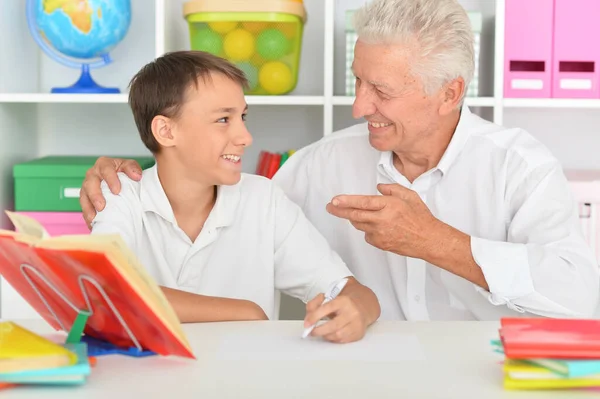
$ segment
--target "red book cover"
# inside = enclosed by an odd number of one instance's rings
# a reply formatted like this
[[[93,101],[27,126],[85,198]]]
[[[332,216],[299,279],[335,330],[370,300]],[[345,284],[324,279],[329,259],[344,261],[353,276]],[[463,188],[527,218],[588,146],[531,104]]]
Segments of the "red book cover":
[[[259,175],[262,176],[267,176],[269,168],[271,162],[271,158],[275,155],[269,152],[265,151],[265,154],[263,158],[262,157],[262,162],[260,166],[260,170]]]
[[[503,344],[506,357],[515,359],[534,358],[558,358],[585,359],[600,358],[600,320],[588,319],[561,319],[539,318],[503,318],[501,322],[500,337]]]
[[[84,331],[86,335],[123,347],[135,347],[135,339],[143,349],[152,351],[160,355],[171,355],[195,358],[175,313],[160,289],[127,248],[119,236],[83,236],[43,238],[9,231],[0,231],[0,275],[55,329],[69,332],[79,312],[90,312]],[[16,226],[25,226],[18,231],[30,232],[38,229],[37,222],[22,215],[11,214],[11,219]]]
[[[272,155],[266,176],[270,179],[273,177],[279,168],[281,160],[281,154],[277,153],[273,154]]]
[[[260,175],[261,170],[264,159],[267,154],[267,152],[263,150],[264,151],[261,151],[259,155],[258,160],[255,171],[255,174]]]

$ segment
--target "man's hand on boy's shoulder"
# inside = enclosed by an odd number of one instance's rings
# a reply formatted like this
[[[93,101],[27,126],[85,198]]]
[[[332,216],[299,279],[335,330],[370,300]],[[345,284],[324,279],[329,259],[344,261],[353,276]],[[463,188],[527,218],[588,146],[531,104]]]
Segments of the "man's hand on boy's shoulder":
[[[101,190],[101,182],[104,180],[113,194],[118,194],[121,188],[118,176],[118,172],[122,172],[132,179],[138,181],[141,177],[141,166],[134,160],[117,158],[99,157],[91,168],[87,172],[80,191],[80,203],[82,210],[83,216],[89,228],[91,228],[91,223],[96,215],[97,211],[103,210],[106,203]]]
[[[371,290],[353,278],[349,278],[347,285],[338,297],[321,306],[325,295],[320,294],[307,303],[304,324],[305,328],[315,324],[320,320],[326,317],[330,319],[322,325],[315,327],[310,336],[322,337],[329,341],[339,343],[347,343],[357,341],[363,338],[368,327],[380,317],[380,307],[376,296]]]

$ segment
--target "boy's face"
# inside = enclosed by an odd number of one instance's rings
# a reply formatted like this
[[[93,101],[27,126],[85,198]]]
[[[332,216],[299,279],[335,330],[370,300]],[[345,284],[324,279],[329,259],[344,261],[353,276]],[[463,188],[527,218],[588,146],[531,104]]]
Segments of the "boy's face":
[[[191,85],[186,96],[186,101],[182,107],[179,117],[170,122],[171,145],[178,160],[189,172],[188,176],[192,179],[197,180],[201,177],[203,183],[214,185],[234,185],[241,179],[241,161],[245,148],[251,145],[252,138],[245,125],[245,119],[247,108],[242,86],[221,74],[211,74],[211,79],[198,79],[197,88]]]

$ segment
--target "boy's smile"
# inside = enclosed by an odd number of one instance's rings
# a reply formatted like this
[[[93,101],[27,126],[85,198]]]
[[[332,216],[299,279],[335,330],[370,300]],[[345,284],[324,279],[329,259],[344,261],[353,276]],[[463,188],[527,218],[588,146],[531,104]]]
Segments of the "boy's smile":
[[[234,168],[241,171],[241,165],[242,167],[241,161],[242,155],[226,154],[221,156],[225,163],[226,161],[227,167],[229,167]]]

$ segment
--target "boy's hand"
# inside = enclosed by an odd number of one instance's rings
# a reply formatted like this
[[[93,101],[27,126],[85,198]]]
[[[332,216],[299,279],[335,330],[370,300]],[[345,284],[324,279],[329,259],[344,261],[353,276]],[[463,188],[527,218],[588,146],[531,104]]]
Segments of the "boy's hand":
[[[347,285],[337,298],[321,306],[325,295],[320,294],[307,303],[306,310],[307,311],[304,323],[305,328],[315,324],[320,320],[326,317],[331,318],[327,322],[314,328],[311,334],[313,336],[319,336],[329,341],[339,343],[345,343],[357,341],[363,338],[368,327],[377,320],[380,314],[380,307],[375,295],[371,290],[357,282],[354,278],[350,278]]]
[[[314,328],[310,335],[315,336],[320,336],[329,341],[339,343],[344,343],[356,341],[362,339],[365,334],[367,326],[367,322],[365,317],[351,298],[347,296],[341,295],[321,307],[325,295],[320,294],[307,303],[306,309],[307,313],[305,319],[304,327],[306,328],[317,323],[320,320],[326,317],[331,319],[323,324]]]

